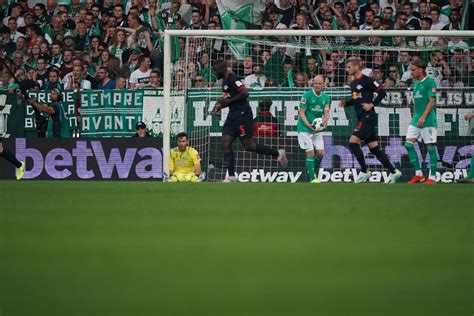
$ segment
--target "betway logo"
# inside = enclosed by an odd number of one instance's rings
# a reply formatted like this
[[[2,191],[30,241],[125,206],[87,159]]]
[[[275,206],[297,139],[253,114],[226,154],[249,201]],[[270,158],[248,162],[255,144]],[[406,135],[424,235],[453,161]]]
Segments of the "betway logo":
[[[159,149],[152,147],[128,147],[125,142],[118,143],[112,139],[97,141],[71,140],[67,142],[62,142],[63,147],[57,148],[49,148],[50,146],[43,145],[38,148],[26,148],[26,139],[16,139],[16,155],[19,160],[27,162],[27,168],[24,179],[40,178],[45,179],[99,179],[156,179],[162,178],[162,154]]]
[[[293,183],[297,182],[303,172],[288,172],[284,171],[278,172],[269,172],[262,169],[255,169],[250,172],[246,172],[236,173],[236,175],[238,182],[289,182]]]
[[[354,168],[338,171],[330,171],[322,169],[319,169],[318,178],[321,182],[353,182],[358,176],[360,171]],[[455,169],[451,171],[436,172],[436,181],[442,183],[451,183],[464,177],[467,177],[467,169]],[[387,183],[391,178],[391,174],[387,171],[382,171],[376,170],[371,172],[371,175],[367,182],[380,183]]]

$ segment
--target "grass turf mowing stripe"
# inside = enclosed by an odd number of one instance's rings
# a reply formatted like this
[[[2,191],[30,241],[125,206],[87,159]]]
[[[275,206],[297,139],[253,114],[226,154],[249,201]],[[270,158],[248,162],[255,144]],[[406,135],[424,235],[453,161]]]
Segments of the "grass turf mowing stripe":
[[[143,182],[7,182],[0,182],[1,205],[0,214],[0,314],[5,315],[386,315],[470,315],[473,310],[473,199],[471,186],[445,185],[430,186],[325,184],[317,186],[303,184],[171,184]]]

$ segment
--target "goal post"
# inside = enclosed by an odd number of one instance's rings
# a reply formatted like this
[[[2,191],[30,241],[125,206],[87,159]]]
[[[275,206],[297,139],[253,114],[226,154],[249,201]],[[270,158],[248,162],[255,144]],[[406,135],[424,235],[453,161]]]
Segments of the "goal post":
[[[322,135],[328,148],[320,168],[322,181],[349,181],[359,166],[345,146],[356,123],[353,109],[340,109],[338,101],[351,95],[348,86],[350,80],[345,72],[345,60],[352,55],[360,56],[365,62],[367,73],[386,87],[388,94],[377,110],[381,146],[396,166],[409,172],[409,166],[403,142],[412,113],[411,76],[403,55],[422,57],[429,66],[430,76],[435,76],[439,87],[438,104],[439,144],[438,152],[440,171],[439,178],[445,182],[462,177],[469,165],[469,158],[473,149],[471,132],[472,126],[462,117],[474,108],[474,31],[416,31],[292,30],[165,30],[164,35],[164,47],[163,88],[164,106],[161,114],[163,122],[163,171],[169,172],[169,150],[175,146],[175,133],[182,131],[187,132],[190,138],[190,145],[198,149],[202,158],[202,167],[208,174],[208,181],[219,181],[223,178],[222,155],[220,147],[220,132],[226,113],[220,119],[210,114],[218,97],[222,96],[221,84],[212,75],[212,64],[223,58],[245,83],[255,66],[259,65],[267,79],[266,84],[247,87],[250,93],[249,99],[255,120],[264,112],[274,119],[278,132],[254,134],[258,142],[274,147],[287,149],[290,159],[290,172],[280,173],[272,158],[244,152],[238,140],[233,144],[236,155],[236,171],[240,173],[242,181],[306,181],[304,166],[305,152],[299,148],[296,135],[297,110],[301,95],[310,88],[315,74],[323,74],[327,83],[326,91],[331,95],[331,116],[329,127]],[[379,171],[379,177],[372,180],[381,183],[385,175],[382,168],[365,148],[369,169]],[[421,145],[417,148],[424,168],[428,163],[425,148]],[[272,58],[281,52],[281,64],[273,64]],[[179,45],[180,55],[173,54],[177,48],[172,45]],[[310,62],[317,63],[312,71]],[[390,74],[391,70],[397,70],[397,74]],[[438,52],[440,60],[435,63]],[[249,73],[249,61],[252,65]]]

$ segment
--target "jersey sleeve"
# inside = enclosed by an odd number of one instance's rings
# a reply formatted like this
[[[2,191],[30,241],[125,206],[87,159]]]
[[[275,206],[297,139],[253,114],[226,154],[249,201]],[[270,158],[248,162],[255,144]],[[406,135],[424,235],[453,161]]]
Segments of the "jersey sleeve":
[[[434,80],[430,78],[428,89],[429,89],[428,93],[428,97],[432,97],[436,98],[436,93],[437,89],[435,80]]]
[[[331,104],[331,100],[330,96],[326,93],[325,92],[325,97],[324,106],[329,105]]]
[[[306,91],[302,96],[300,100],[299,107],[301,109],[307,109],[308,95],[308,94]]]
[[[244,89],[245,87],[244,83],[240,80],[234,75],[230,76],[228,81],[229,87],[230,89],[234,90],[238,93]]]
[[[197,164],[200,163],[201,159],[199,154],[198,151],[193,148],[190,148],[190,156],[193,162],[193,164]]]
[[[386,93],[381,84],[376,81],[375,79],[368,77],[368,88],[373,92],[377,93],[377,97],[374,99],[373,104],[376,106],[380,105],[379,104],[386,95]]]
[[[170,154],[169,169],[172,171],[174,171],[175,167],[174,162],[175,164],[174,158],[175,158],[173,153],[173,149],[172,151],[171,149]]]

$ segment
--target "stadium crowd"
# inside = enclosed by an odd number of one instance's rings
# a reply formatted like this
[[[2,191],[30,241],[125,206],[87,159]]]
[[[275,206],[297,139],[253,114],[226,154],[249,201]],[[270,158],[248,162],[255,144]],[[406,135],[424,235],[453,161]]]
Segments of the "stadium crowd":
[[[248,55],[238,61],[225,40],[204,38],[186,40],[179,38],[179,49],[174,56],[173,83],[175,89],[200,88],[214,85],[216,80],[211,68],[213,61],[220,59],[228,60],[234,71],[249,87],[284,86],[308,87],[312,78],[319,74],[324,75],[328,87],[344,86],[352,80],[345,73],[345,60],[352,55],[359,55],[364,61],[364,73],[373,77],[387,88],[411,86],[412,82],[409,67],[411,58],[418,54],[428,62],[427,73],[442,87],[474,86],[474,51],[468,42],[454,38],[440,38],[429,36],[429,30],[460,30],[463,13],[469,9],[462,0],[409,1],[389,0],[345,1],[307,0],[267,0],[261,23],[256,26],[262,29],[385,30],[426,30],[426,36],[383,38],[373,36],[365,38],[295,37],[289,38],[254,38],[248,48]],[[165,28],[180,29],[222,29],[221,17],[215,0],[174,0],[167,6],[161,6],[157,0],[102,0],[97,3],[93,0],[71,0],[67,2],[55,0],[34,1],[22,0],[8,5],[2,0],[0,12],[2,19],[0,50],[3,61],[0,66],[0,88],[17,88],[13,74],[24,92],[31,88],[46,89],[103,89],[150,88],[162,86],[163,61],[162,32]]]

